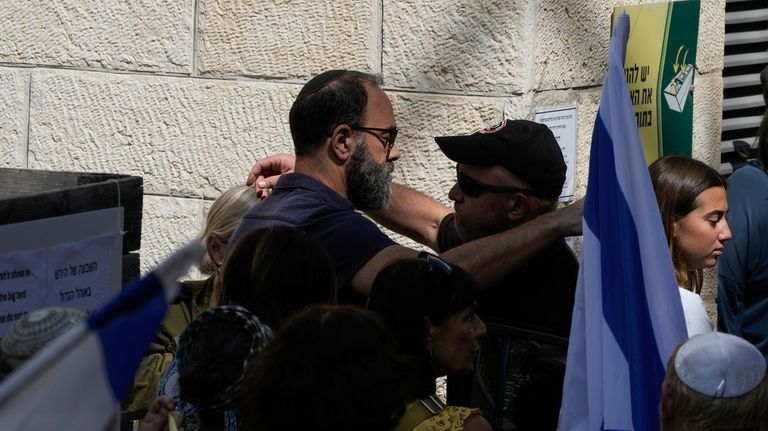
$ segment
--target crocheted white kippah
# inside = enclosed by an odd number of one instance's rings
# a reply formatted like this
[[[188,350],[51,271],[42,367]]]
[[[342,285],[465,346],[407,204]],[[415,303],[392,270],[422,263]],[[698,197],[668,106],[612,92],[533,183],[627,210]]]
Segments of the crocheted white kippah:
[[[766,370],[766,360],[757,348],[740,337],[724,333],[712,332],[693,336],[683,344],[678,351],[674,361],[675,370],[680,380],[692,389],[700,393],[715,398],[740,396],[750,391],[759,385],[765,376]]]
[[[50,307],[36,310],[26,314],[18,320],[9,328],[0,341],[0,350],[6,357],[17,359],[26,359],[34,354],[50,341],[85,318],[85,314],[82,310],[58,307]]]

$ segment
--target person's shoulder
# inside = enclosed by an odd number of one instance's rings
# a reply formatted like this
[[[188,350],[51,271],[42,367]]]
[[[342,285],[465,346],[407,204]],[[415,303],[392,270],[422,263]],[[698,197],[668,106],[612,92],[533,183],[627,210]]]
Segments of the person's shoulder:
[[[572,260],[576,261],[576,256],[574,252],[565,240],[564,237],[553,242],[546,250],[553,254],[558,258],[563,259]]]
[[[687,312],[696,312],[703,311],[706,316],[706,310],[700,295],[696,293],[681,287],[679,287],[680,295],[683,307]]]
[[[761,180],[768,183],[768,175],[762,168],[751,163],[748,163],[737,170],[729,177],[728,182],[729,186],[737,186],[740,184],[753,185],[756,180]]]

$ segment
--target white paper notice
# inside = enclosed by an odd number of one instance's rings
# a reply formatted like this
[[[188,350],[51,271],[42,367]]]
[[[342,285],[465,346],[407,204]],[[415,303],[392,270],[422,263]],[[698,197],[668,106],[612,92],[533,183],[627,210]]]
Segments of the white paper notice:
[[[112,249],[115,245],[114,236],[101,236],[59,245],[49,248],[50,281],[46,297],[46,304],[82,309],[90,314],[109,299],[114,293],[110,288],[110,277],[112,269],[109,259],[116,251]],[[119,255],[122,250],[116,250]]]
[[[575,106],[563,106],[554,108],[540,108],[536,110],[533,121],[547,125],[553,133],[560,146],[567,167],[566,178],[561,195],[559,199],[562,202],[567,202],[573,199],[575,188],[576,154],[577,120],[577,111]]]
[[[5,328],[28,312],[44,306],[44,297],[47,278],[45,263],[45,249],[22,252],[0,254],[0,334],[5,332]]]
[[[0,226],[0,238],[5,238],[0,247],[0,337],[13,322],[29,312],[42,307],[53,306],[76,308],[91,313],[118,293],[121,287],[122,265],[122,239],[120,225],[123,215],[121,207]]]

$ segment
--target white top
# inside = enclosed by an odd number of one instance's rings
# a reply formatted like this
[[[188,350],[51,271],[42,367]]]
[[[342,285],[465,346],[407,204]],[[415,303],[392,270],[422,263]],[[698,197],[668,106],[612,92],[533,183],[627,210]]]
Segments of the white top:
[[[681,287],[679,289],[689,338],[702,333],[712,332],[713,328],[710,320],[700,296],[697,294]]]

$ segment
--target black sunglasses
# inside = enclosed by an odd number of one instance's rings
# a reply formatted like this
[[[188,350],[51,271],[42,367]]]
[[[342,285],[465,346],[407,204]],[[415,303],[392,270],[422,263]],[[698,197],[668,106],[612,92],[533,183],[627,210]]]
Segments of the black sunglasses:
[[[355,131],[359,131],[370,134],[376,137],[384,146],[386,150],[387,158],[389,158],[390,151],[394,146],[396,137],[398,133],[398,129],[396,127],[388,128],[357,127],[351,127],[351,129]],[[384,138],[376,132],[384,133],[388,133],[388,138]]]
[[[483,192],[504,193],[521,193],[534,196],[541,196],[540,192],[534,190],[514,187],[501,186],[486,184],[467,175],[457,167],[457,182],[463,194],[470,197],[479,197]]]
[[[448,275],[452,274],[452,269],[450,265],[439,257],[432,254],[428,252],[424,251],[419,253],[418,258],[426,260],[427,268],[428,272],[438,271]]]

